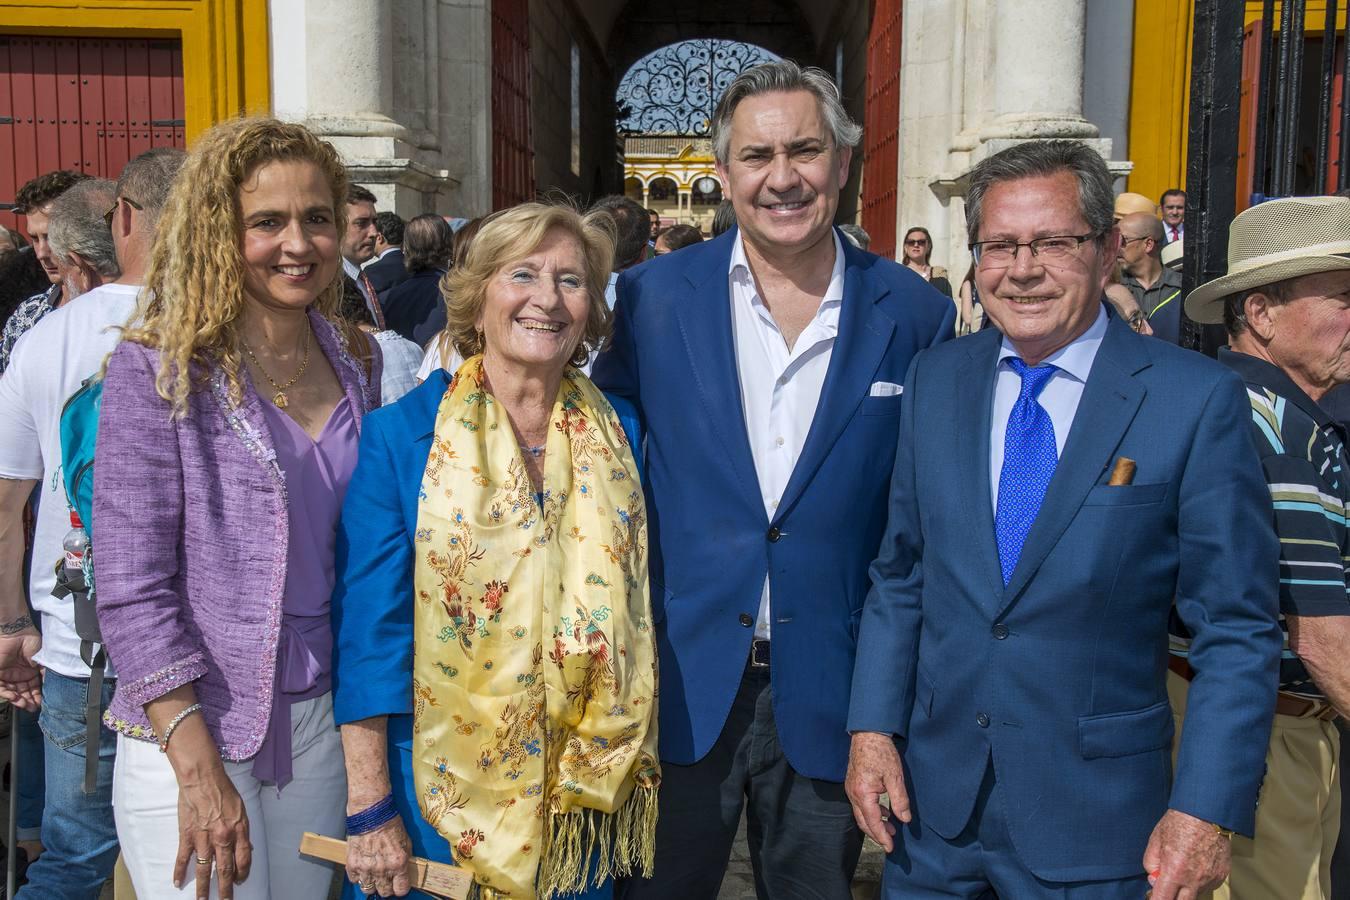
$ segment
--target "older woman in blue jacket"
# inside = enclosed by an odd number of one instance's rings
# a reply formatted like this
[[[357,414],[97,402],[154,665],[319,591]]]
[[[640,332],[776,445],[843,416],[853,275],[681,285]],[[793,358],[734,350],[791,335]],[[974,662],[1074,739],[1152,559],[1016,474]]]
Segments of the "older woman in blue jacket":
[[[334,597],[336,719],[342,727],[349,776],[348,878],[366,894],[403,895],[410,889],[404,871],[409,853],[466,867],[484,897],[610,896],[612,876],[650,872],[658,772],[655,750],[655,652],[646,575],[646,520],[635,412],[597,390],[579,368],[609,331],[610,314],[602,293],[613,255],[612,226],[604,212],[583,216],[564,206],[525,203],[486,221],[465,260],[446,279],[448,329],[465,361],[453,376],[439,370],[400,401],[368,417],[339,532],[338,584]]]

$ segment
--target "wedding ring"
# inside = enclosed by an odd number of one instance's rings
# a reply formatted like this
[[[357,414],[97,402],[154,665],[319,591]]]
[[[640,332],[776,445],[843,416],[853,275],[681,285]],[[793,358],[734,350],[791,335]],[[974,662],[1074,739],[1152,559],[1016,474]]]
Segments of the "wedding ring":
[[[196,864],[204,866],[210,866],[213,861],[209,858],[203,857],[199,855],[196,858]]]
[[[375,885],[373,881],[369,882],[360,882],[359,886],[362,892],[368,895],[374,894],[375,890]]]

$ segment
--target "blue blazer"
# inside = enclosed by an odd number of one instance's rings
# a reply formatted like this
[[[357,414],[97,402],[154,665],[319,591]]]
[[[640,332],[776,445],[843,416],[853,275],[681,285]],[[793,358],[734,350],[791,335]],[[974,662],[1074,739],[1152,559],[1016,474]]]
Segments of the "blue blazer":
[[[1052,481],[1009,584],[1003,585],[997,554],[989,473],[990,419],[1000,334],[992,329],[922,354],[908,372],[889,507],[889,521],[863,618],[848,727],[899,735],[915,811],[924,824],[950,840],[966,826],[990,758],[1004,798],[1012,845],[1035,876],[1060,883],[1137,876],[1150,831],[1169,807],[1250,835],[1273,713],[1282,640],[1277,620],[1278,561],[1271,500],[1249,432],[1251,410],[1239,377],[1202,355],[1136,334],[1113,316],[1094,363]],[[1189,658],[1194,668],[1175,784],[1171,772],[1172,715],[1165,686],[1169,612],[1173,604],[1194,635]],[[1129,486],[1107,486],[1115,461],[1122,456],[1137,461],[1136,479]]]
[[[451,375],[438,367],[423,383],[392,404],[371,412],[364,419],[358,461],[345,498],[338,532],[336,555],[336,583],[332,606],[334,641],[333,691],[336,723],[342,724],[374,716],[399,716],[388,724],[391,745],[409,745],[411,738],[413,643],[413,540],[416,529],[418,497],[432,442],[436,414]],[[635,410],[621,399],[610,397],[642,469],[641,446]]]
[[[951,335],[955,306],[913,272],[855,248],[844,238],[845,284],[838,333],[816,414],[801,454],[774,516],[767,516],[748,440],[734,353],[728,276],[735,231],[630,269],[619,279],[614,337],[593,368],[595,383],[637,405],[646,439],[652,591],[660,674],[660,752],[664,761],[690,765],[706,755],[721,732],[744,672],[765,578],[769,578],[772,609],[772,684],[775,721],[784,753],[797,773],[840,782],[846,770],[849,737],[844,729],[858,621],[867,589],[867,565],[874,559],[885,524],[887,495],[902,397],[868,395],[874,382],[900,383],[914,353]]]

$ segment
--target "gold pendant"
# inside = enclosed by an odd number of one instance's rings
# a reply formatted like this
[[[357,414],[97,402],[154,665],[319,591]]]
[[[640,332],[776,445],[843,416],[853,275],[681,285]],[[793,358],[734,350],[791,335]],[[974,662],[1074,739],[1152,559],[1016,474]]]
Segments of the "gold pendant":
[[[278,391],[273,398],[273,404],[280,409],[285,409],[289,403],[285,393],[282,391]]]

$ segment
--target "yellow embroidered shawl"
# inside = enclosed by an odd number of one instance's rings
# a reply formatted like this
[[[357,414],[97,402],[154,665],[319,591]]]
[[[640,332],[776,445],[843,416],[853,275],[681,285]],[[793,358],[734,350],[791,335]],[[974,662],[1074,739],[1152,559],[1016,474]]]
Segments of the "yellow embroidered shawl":
[[[450,842],[456,863],[472,872],[481,897],[527,898],[574,892],[612,875],[651,874],[658,778],[654,644],[647,579],[647,528],[643,495],[633,454],[614,410],[588,378],[569,367],[560,387],[546,444],[542,506],[537,502],[508,416],[484,387],[481,356],[462,364],[441,400],[418,508],[415,569],[414,768],[421,813]]]

